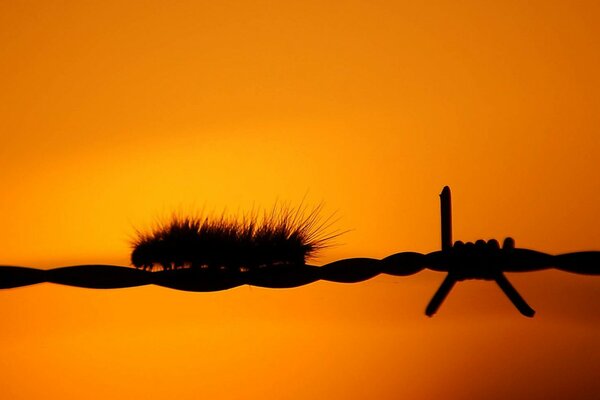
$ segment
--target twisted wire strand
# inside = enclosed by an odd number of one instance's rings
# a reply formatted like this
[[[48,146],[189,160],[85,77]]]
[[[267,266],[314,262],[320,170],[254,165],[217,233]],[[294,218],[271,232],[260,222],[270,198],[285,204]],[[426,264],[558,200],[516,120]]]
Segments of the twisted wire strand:
[[[320,266],[302,265],[287,265],[267,266],[247,271],[203,269],[180,269],[151,272],[124,266],[108,265],[83,265],[60,267],[46,270],[15,266],[0,266],[0,289],[14,288],[46,282],[93,289],[112,289],[142,286],[151,284],[184,291],[205,292],[225,290],[243,285],[271,288],[290,288],[305,285],[320,280],[342,283],[355,283],[370,279],[380,274],[399,276],[409,276],[426,269],[448,273],[454,280],[477,279],[495,280],[505,272],[529,272],[552,268],[573,273],[589,275],[600,275],[600,252],[594,251],[552,255],[528,249],[514,248],[510,249],[480,248],[459,248],[455,247],[426,254],[411,252],[402,252],[388,256],[380,260],[371,258],[352,258],[340,260]]]

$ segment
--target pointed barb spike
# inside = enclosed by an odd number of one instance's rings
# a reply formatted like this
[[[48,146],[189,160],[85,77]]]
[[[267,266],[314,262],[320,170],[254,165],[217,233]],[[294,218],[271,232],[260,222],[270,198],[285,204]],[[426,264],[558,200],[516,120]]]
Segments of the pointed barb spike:
[[[503,273],[499,273],[495,280],[498,285],[513,304],[519,311],[523,315],[530,318],[534,316],[535,312],[527,303],[507,279]]]
[[[445,186],[442,191],[440,195],[441,219],[441,242],[442,250],[449,250],[452,246],[452,227],[451,204],[451,192],[449,186]]]
[[[437,311],[453,287],[456,281],[450,274],[448,274],[432,298],[426,308],[425,314],[429,317],[432,317]]]

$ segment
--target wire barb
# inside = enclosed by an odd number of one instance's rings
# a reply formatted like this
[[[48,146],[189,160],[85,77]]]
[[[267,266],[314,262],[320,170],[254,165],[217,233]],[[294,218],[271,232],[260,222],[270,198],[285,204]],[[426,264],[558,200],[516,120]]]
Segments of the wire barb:
[[[448,273],[426,308],[425,314],[430,317],[435,314],[458,280],[477,279],[494,280],[523,316],[532,317],[536,312],[531,308],[503,274],[502,267],[509,258],[509,254],[514,250],[514,240],[510,238],[505,239],[502,250],[495,239],[486,242],[480,239],[474,243],[465,243],[458,241],[452,246],[452,227],[451,192],[449,187],[445,186],[440,196],[442,251],[448,260]]]
[[[371,258],[353,258],[340,260],[321,266],[313,266],[300,263],[291,263],[283,265],[267,265],[252,269],[209,269],[194,268],[153,271],[113,265],[83,265],[62,267],[46,270],[14,266],[0,266],[0,289],[14,288],[46,282],[95,289],[113,289],[148,285],[152,284],[179,290],[202,292],[225,290],[246,284],[265,288],[289,288],[301,286],[320,280],[342,283],[355,283],[370,279],[380,274],[399,276],[409,276],[426,269],[448,273],[424,311],[427,316],[433,316],[457,282],[469,279],[481,279],[495,281],[521,314],[531,318],[535,312],[504,276],[504,272],[528,272],[554,268],[568,272],[589,275],[600,275],[600,251],[594,251],[553,255],[527,249],[516,248],[513,239],[506,238],[501,249],[496,240],[463,243],[458,241],[448,246],[452,239],[451,224],[450,189],[446,187],[442,192],[442,250],[424,254],[413,252],[400,252],[379,260]]]

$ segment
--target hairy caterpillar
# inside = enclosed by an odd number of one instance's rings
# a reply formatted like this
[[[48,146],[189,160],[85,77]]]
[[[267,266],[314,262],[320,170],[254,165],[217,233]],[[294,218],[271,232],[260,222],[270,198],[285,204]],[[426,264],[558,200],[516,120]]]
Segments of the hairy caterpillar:
[[[248,214],[240,220],[223,216],[214,219],[199,217],[183,217],[175,215],[166,223],[160,225],[148,233],[138,232],[138,236],[132,243],[131,264],[137,268],[147,270],[161,269],[166,270],[186,268],[219,269],[246,271],[266,266],[283,265],[303,265],[320,250],[329,245],[329,241],[341,233],[326,233],[332,223],[331,216],[324,219],[320,218],[321,205],[307,212],[304,206],[296,209],[280,206],[273,208],[271,212],[265,212],[260,219],[256,213]]]

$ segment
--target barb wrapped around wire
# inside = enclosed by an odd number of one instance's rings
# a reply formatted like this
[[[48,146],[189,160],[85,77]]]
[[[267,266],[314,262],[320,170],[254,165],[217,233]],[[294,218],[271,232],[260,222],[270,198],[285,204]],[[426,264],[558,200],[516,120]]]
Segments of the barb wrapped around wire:
[[[46,270],[14,266],[0,266],[0,289],[14,288],[46,282],[93,289],[113,289],[142,286],[151,284],[179,290],[201,292],[220,291],[243,285],[271,288],[289,288],[301,286],[320,280],[342,283],[355,283],[370,279],[380,274],[399,276],[409,276],[426,269],[448,273],[426,309],[426,314],[432,317],[456,282],[468,279],[494,280],[523,315],[531,317],[534,312],[504,276],[504,272],[529,272],[553,268],[572,273],[591,275],[600,275],[600,252],[594,251],[552,255],[528,249],[515,248],[512,238],[505,239],[502,248],[496,240],[485,241],[481,240],[473,243],[452,242],[450,203],[450,191],[447,186],[441,194],[442,218],[442,250],[425,254],[413,252],[400,252],[379,260],[371,258],[350,258],[319,266],[300,264],[272,265],[247,270],[190,268],[153,271],[113,265],[82,265],[62,267]]]

